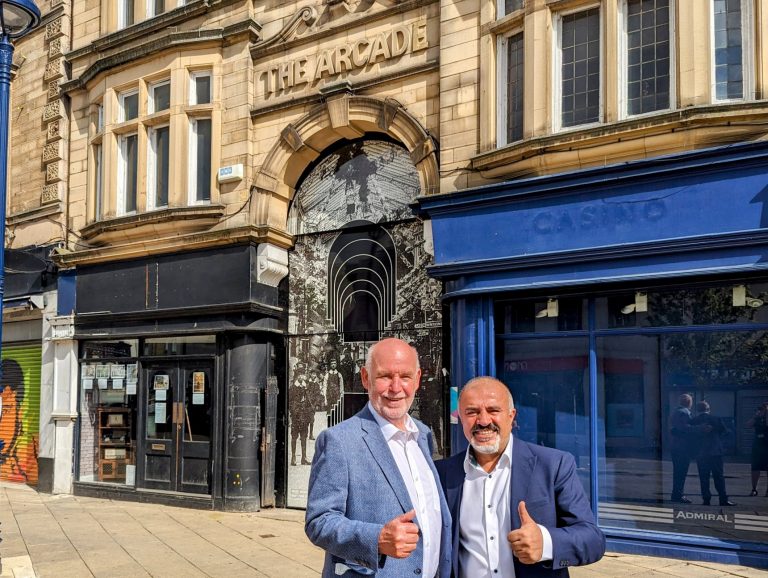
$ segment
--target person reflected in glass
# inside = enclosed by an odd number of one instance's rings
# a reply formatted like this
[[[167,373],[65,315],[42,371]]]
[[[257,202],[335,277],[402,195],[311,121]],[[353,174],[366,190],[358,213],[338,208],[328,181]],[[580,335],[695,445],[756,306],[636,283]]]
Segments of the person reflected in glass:
[[[724,506],[735,506],[736,504],[729,500],[725,485],[724,473],[722,436],[728,432],[721,418],[712,415],[710,405],[707,401],[701,401],[696,406],[697,414],[690,424],[694,426],[709,426],[711,430],[698,435],[696,459],[700,482],[703,505],[710,505],[711,498],[710,477],[713,481],[719,497],[719,505]]]
[[[682,394],[679,398],[679,404],[670,417],[671,452],[673,471],[673,481],[671,497],[671,502],[689,504],[693,503],[685,494],[684,487],[691,460],[695,457],[694,452],[695,438],[696,434],[707,428],[705,426],[697,428],[691,424],[693,417],[691,411],[693,400],[692,396],[688,394]]]
[[[761,471],[765,471],[768,478],[768,402],[765,402],[760,405],[755,414],[747,423],[747,428],[754,428],[754,436],[751,457],[751,479],[752,487],[750,496],[758,496],[757,488]],[[768,486],[766,486],[766,491],[765,496],[768,497]]]

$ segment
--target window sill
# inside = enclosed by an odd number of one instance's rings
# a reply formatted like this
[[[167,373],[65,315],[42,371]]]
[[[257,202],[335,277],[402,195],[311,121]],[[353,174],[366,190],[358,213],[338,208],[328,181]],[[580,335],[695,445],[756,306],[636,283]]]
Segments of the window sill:
[[[478,154],[470,160],[472,170],[483,171],[483,178],[517,178],[573,170],[647,157],[652,151],[661,150],[671,154],[677,150],[714,147],[748,139],[747,133],[762,134],[762,123],[768,120],[768,101],[697,106],[595,125],[530,138]],[[671,133],[681,133],[678,137]]]
[[[83,228],[80,233],[83,239],[100,244],[110,243],[116,241],[128,241],[173,233],[182,234],[206,230],[217,223],[224,214],[224,205],[196,205],[191,207],[164,208],[148,212],[134,214],[101,220],[90,224]]]

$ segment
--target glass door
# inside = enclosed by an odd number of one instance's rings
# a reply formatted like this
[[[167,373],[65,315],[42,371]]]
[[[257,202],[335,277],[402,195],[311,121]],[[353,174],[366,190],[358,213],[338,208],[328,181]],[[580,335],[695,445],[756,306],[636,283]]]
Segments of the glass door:
[[[148,364],[143,371],[144,408],[139,475],[144,488],[203,494],[210,494],[210,473],[211,469],[210,444],[212,421],[212,402],[211,389],[213,374],[213,361],[191,362],[180,362]]]

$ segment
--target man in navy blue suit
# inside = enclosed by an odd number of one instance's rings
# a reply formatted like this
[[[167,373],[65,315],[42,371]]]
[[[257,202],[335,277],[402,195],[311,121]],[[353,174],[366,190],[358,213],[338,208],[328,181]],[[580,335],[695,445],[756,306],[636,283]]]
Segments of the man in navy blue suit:
[[[568,576],[568,567],[596,562],[605,552],[605,537],[596,524],[587,497],[577,476],[574,459],[569,453],[531,444],[511,436],[516,411],[511,393],[503,383],[492,377],[477,377],[466,384],[459,397],[459,417],[470,446],[466,451],[435,463],[453,520],[452,541],[452,571],[455,578],[509,577],[513,575],[517,578],[560,578]]]

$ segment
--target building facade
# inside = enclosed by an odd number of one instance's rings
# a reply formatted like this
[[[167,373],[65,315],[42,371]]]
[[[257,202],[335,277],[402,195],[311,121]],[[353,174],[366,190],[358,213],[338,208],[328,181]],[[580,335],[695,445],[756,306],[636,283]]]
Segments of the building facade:
[[[572,453],[611,549],[768,566],[765,544],[765,473],[757,479],[758,493],[751,490],[762,450],[759,407],[768,399],[764,378],[765,225],[762,204],[768,178],[764,160],[768,99],[766,38],[768,6],[764,1],[608,0],[444,2],[441,12],[441,194],[420,199],[421,215],[431,220],[436,260],[429,273],[445,283],[444,301],[450,306],[453,381],[459,385],[475,375],[494,374],[512,389],[518,407],[517,436]],[[713,439],[676,438],[670,420],[685,393],[708,405],[725,430]],[[723,466],[725,487],[716,492],[708,473],[715,462]],[[682,472],[686,499],[672,493],[676,466]],[[452,450],[467,446],[459,428],[453,427]],[[686,457],[682,466],[672,450],[683,443]]]

